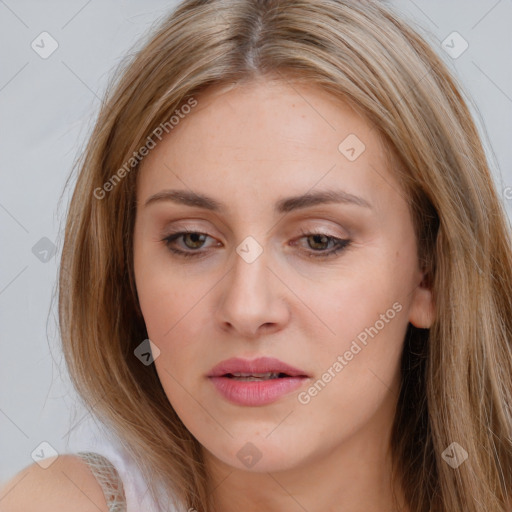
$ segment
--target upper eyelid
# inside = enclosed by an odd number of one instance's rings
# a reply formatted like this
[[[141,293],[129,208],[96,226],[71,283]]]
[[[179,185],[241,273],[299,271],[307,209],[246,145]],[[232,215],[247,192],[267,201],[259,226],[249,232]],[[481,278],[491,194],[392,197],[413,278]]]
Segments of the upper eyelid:
[[[348,235],[339,235],[330,233],[328,229],[318,228],[313,228],[307,229],[301,228],[299,232],[299,238],[304,236],[317,234],[326,236],[335,239],[345,239],[352,238]],[[179,229],[173,230],[166,234],[164,234],[162,238],[165,239],[177,235],[182,235],[191,233],[205,235],[210,238],[216,238],[216,237],[204,231],[195,229],[181,228],[183,229]]]
[[[296,226],[292,228],[286,228],[287,232],[305,231],[308,233],[314,232],[325,233],[331,236],[340,238],[347,237],[351,237],[353,229],[352,223],[343,222],[341,219],[327,218],[316,218],[312,219],[300,219],[292,223]],[[171,223],[173,224],[178,223],[178,227],[169,225],[167,229],[163,227],[162,232],[169,232],[169,234],[173,234],[181,232],[190,232],[206,234],[209,236],[215,236],[211,234],[212,228],[210,227],[205,228],[192,225],[192,227],[187,226],[185,223],[193,221],[196,219],[184,220],[180,219]],[[225,237],[227,236],[216,228],[212,230],[218,232],[221,236]],[[329,225],[322,225],[317,223],[327,222]],[[308,227],[304,227],[304,224],[314,223]],[[227,231],[232,233],[232,229],[228,228]],[[179,226],[183,221],[183,227]],[[332,232],[338,231],[338,235]]]

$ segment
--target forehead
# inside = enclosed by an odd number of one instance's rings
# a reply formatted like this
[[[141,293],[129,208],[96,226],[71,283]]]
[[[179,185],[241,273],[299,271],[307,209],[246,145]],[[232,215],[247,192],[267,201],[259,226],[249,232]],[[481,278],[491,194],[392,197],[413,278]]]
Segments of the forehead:
[[[144,160],[139,175],[138,202],[165,188],[190,188],[201,191],[214,190],[235,200],[244,194],[276,201],[279,197],[293,193],[304,193],[313,188],[322,189],[342,186],[349,193],[359,194],[364,191],[369,200],[378,203],[389,199],[390,187],[399,193],[398,183],[390,171],[382,139],[371,123],[345,103],[317,86],[272,80],[260,80],[232,86],[213,86],[197,97],[197,105],[157,145]]]

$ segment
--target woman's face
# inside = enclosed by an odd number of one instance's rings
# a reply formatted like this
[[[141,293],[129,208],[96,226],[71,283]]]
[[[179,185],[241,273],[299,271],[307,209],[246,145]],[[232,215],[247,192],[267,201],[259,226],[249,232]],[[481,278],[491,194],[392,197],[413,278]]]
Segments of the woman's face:
[[[407,323],[429,328],[432,317],[431,293],[423,285],[412,221],[404,195],[385,159],[382,144],[373,127],[347,106],[317,88],[261,80],[226,90],[213,87],[197,98],[198,104],[146,157],[138,179],[136,219],[134,237],[134,264],[138,296],[150,340],[161,350],[154,363],[167,397],[187,428],[205,448],[207,456],[235,468],[258,472],[292,469],[337,451],[387,450],[400,377],[399,365]],[[250,362],[266,356],[281,361],[251,367]],[[217,365],[231,358],[246,360],[230,366]],[[287,374],[274,379],[265,372]],[[165,239],[186,230],[189,234]]]

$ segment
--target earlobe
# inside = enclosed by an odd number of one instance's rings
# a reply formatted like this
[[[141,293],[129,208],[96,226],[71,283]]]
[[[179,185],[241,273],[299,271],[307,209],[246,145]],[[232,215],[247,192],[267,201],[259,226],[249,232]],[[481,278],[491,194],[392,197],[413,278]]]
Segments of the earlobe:
[[[431,327],[435,317],[435,311],[432,291],[424,278],[414,291],[409,316],[409,322],[416,327],[427,329]]]

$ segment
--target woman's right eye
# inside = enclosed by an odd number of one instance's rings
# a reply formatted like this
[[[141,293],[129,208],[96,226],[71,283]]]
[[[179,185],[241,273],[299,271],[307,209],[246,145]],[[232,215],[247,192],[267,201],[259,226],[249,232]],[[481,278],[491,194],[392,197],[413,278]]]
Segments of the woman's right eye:
[[[204,255],[204,251],[200,252],[196,250],[201,248],[206,238],[210,238],[208,234],[194,231],[180,231],[167,236],[162,240],[170,251],[180,256],[189,257],[196,257]],[[175,247],[175,242],[181,238],[186,248],[191,249],[191,252],[186,250],[180,249]]]

